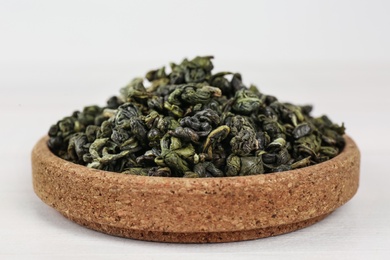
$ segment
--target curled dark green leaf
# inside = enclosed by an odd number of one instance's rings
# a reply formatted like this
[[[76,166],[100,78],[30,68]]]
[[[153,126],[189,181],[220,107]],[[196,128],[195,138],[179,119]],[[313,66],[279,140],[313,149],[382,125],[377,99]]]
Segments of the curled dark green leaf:
[[[134,175],[164,177],[207,178],[253,175],[284,171],[300,168],[323,162],[337,156],[343,149],[345,145],[344,135],[346,127],[333,123],[327,116],[311,117],[312,106],[308,105],[301,106],[280,102],[276,97],[264,94],[252,84],[248,88],[243,82],[241,74],[228,71],[213,73],[212,56],[200,56],[193,59],[185,59],[179,63],[171,63],[169,68],[162,67],[147,72],[145,77],[136,78],[120,90],[120,95],[109,98],[105,106],[88,106],[65,117],[50,127],[48,133],[49,139],[47,143],[52,152],[63,159],[92,168]]]

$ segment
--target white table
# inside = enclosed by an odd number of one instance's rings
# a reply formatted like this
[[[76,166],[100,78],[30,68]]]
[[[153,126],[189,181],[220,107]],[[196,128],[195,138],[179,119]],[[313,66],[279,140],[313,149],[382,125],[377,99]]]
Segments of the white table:
[[[1,65],[0,126],[1,148],[0,152],[1,168],[0,195],[0,259],[84,259],[88,256],[94,259],[179,259],[205,259],[206,255],[217,259],[235,259],[239,256],[255,259],[265,256],[269,259],[390,259],[390,197],[389,144],[390,126],[389,119],[390,93],[389,64],[338,62],[329,63],[243,63],[221,64],[217,64],[217,70],[236,69],[242,72],[246,83],[255,82],[264,93],[276,95],[280,100],[295,103],[311,103],[315,105],[314,115],[326,114],[337,123],[345,122],[348,134],[354,138],[362,152],[361,183],[358,193],[352,200],[319,223],[299,231],[275,237],[251,241],[221,244],[189,245],[146,242],[115,237],[92,231],[73,223],[39,200],[32,190],[30,159],[30,151],[37,140],[44,135],[52,123],[84,105],[96,103],[103,105],[106,98],[116,93],[123,84],[155,64],[118,63],[95,63],[74,65],[59,63]]]

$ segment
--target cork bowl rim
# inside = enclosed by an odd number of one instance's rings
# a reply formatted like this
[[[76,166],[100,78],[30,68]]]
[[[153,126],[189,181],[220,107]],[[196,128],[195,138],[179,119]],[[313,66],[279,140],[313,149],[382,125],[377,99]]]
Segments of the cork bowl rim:
[[[208,178],[184,178],[140,176],[123,174],[93,169],[64,160],[52,153],[47,146],[47,136],[40,139],[32,151],[33,184],[35,193],[47,204],[53,207],[66,217],[77,223],[92,229],[113,235],[143,240],[188,243],[225,242],[253,239],[287,233],[316,223],[347,202],[356,194],[359,185],[360,165],[360,152],[356,144],[349,136],[345,135],[346,144],[342,152],[332,159],[315,165],[288,171],[247,176]]]
[[[152,189],[154,185],[159,187],[169,185],[176,185],[180,186],[184,185],[187,187],[192,186],[199,188],[200,185],[206,188],[217,182],[221,184],[230,184],[234,183],[235,187],[243,186],[247,187],[253,185],[257,185],[261,182],[278,182],[283,180],[295,178],[294,176],[314,173],[326,167],[336,167],[359,149],[353,139],[347,135],[344,135],[345,143],[344,149],[334,158],[318,164],[291,170],[279,172],[246,176],[219,177],[209,178],[194,178],[172,177],[144,176],[125,174],[89,168],[83,165],[79,165],[65,160],[52,153],[47,145],[48,136],[45,136],[40,139],[35,146],[33,152],[39,150],[42,160],[54,166],[55,167],[60,165],[66,168],[70,172],[81,177],[98,178],[116,180],[123,182],[139,183],[147,186]]]

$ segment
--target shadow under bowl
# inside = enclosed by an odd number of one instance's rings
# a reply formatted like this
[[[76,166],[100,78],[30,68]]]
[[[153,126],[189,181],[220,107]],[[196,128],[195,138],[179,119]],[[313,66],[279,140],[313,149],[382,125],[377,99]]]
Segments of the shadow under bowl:
[[[48,137],[43,137],[35,146],[32,152],[33,189],[40,199],[73,221],[88,228],[112,235],[142,240],[168,242],[191,243],[224,242],[247,240],[277,235],[300,229],[318,222],[352,198],[358,189],[360,168],[360,152],[354,141],[345,135],[346,145],[341,154],[330,160],[316,165],[284,172],[247,176],[215,178],[179,178],[136,176],[92,169],[63,160],[52,153],[47,146]]]

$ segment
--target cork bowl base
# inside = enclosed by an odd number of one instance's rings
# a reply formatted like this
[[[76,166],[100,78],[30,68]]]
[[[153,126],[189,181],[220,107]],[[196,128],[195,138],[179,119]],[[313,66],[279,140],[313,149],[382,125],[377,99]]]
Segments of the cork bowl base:
[[[352,198],[358,189],[360,168],[360,152],[351,137],[345,136],[346,146],[340,155],[326,162],[308,167],[285,172],[239,177],[193,179],[137,176],[120,174],[92,169],[63,160],[51,153],[46,144],[47,137],[42,138],[35,146],[32,152],[32,170],[34,191],[43,201],[71,220],[88,228],[112,235],[142,240],[168,242],[192,243],[227,242],[255,239],[282,234],[303,228],[318,222]]]
[[[323,219],[331,213],[326,214],[309,219],[296,223],[282,225],[278,226],[249,230],[218,232],[188,232],[190,233],[151,231],[142,231],[125,228],[120,228],[87,221],[84,219],[76,219],[72,217],[64,215],[64,216],[77,223],[90,229],[102,232],[107,234],[134,239],[141,240],[161,242],[190,243],[205,243],[230,242],[256,239],[279,235],[301,229],[311,225]]]

